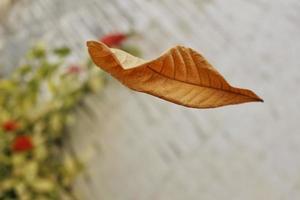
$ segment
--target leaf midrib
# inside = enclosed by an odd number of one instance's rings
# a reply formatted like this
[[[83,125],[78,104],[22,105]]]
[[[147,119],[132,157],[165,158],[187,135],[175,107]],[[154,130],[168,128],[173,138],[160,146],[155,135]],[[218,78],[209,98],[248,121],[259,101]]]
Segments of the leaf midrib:
[[[243,94],[236,92],[224,89],[216,88],[209,86],[204,86],[198,85],[194,83],[184,81],[175,79],[171,79],[171,78],[163,74],[162,74],[151,68],[147,65],[146,67],[152,71],[152,72],[157,74],[167,79],[174,80],[187,84],[193,85],[197,87],[202,87],[216,90],[226,92],[233,94],[242,96],[246,97],[259,101],[259,98],[257,98]],[[236,89],[238,88],[233,88]],[[231,85],[230,87],[232,87]]]

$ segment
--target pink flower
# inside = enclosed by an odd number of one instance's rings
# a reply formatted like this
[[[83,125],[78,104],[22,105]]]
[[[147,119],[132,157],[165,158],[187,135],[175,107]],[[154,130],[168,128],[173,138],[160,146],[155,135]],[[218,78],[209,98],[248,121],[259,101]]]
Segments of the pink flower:
[[[81,67],[80,67],[76,65],[72,65],[67,68],[67,73],[70,74],[79,74],[81,71],[82,70]]]
[[[123,33],[112,33],[107,35],[106,35],[101,38],[100,37],[100,41],[110,47],[116,47],[121,45],[123,41],[124,42],[127,39],[128,35]]]
[[[5,122],[2,124],[2,129],[7,132],[11,132],[15,131],[20,127],[18,123],[16,121],[12,120],[9,120]]]
[[[33,145],[31,137],[25,136],[18,136],[13,142],[12,146],[12,150],[15,152],[22,152],[30,150],[33,148]]]

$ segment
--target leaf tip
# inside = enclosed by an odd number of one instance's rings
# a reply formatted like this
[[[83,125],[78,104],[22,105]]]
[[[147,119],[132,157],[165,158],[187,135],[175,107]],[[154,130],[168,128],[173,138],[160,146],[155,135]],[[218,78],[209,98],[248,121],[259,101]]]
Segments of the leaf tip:
[[[86,44],[88,48],[89,52],[107,52],[111,51],[109,49],[109,47],[107,47],[104,43],[96,41],[87,41]]]
[[[87,47],[92,47],[96,45],[98,43],[94,41],[87,41],[86,43]]]
[[[254,93],[255,95],[255,101],[264,103],[264,101],[261,97]]]
[[[260,97],[257,95],[255,95],[255,97],[253,101],[258,102],[264,103],[264,100]]]

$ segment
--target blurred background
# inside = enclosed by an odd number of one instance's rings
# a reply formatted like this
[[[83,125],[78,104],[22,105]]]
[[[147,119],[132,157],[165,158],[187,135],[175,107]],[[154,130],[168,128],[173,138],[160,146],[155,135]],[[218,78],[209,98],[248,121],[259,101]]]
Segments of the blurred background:
[[[174,0],[0,0],[0,56],[1,74],[4,78],[22,59],[29,47],[39,41],[46,42],[48,46],[66,45],[73,50],[72,59],[78,60],[87,56],[85,42],[109,33],[134,31],[139,35],[128,42],[139,47],[145,58],[154,58],[168,48],[176,44],[182,44],[198,50],[234,85],[252,89],[266,101],[262,104],[255,103],[205,110],[189,109],[163,101],[157,98],[131,91],[113,79],[109,79],[103,91],[86,99],[86,103],[92,112],[77,111],[76,117],[79,122],[70,128],[70,145],[77,157],[85,162],[86,167],[75,183],[75,192],[81,199],[130,200],[251,200],[255,199],[296,200],[300,198],[300,131],[299,127],[300,79],[299,69],[300,65],[300,2],[296,0],[228,0],[190,0],[186,1]]]

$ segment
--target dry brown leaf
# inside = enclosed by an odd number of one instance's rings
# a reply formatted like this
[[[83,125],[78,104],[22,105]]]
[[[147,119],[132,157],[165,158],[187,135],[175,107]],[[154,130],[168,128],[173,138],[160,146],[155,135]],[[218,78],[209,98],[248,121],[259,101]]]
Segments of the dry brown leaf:
[[[181,46],[177,46],[169,50],[156,59],[148,61],[135,57],[121,50],[110,48],[102,43],[91,41],[87,43],[90,55],[95,64],[110,74],[121,82],[126,86],[134,90],[150,94],[174,103],[189,107],[198,108],[211,108],[248,102],[264,101],[250,90],[237,88],[230,86],[228,82],[205,60],[205,58],[193,49]]]

